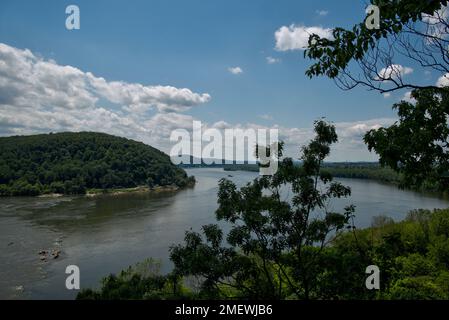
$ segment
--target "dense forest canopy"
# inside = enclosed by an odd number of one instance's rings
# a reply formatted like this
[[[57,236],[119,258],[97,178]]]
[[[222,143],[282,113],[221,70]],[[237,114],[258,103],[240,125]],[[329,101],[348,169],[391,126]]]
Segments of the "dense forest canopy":
[[[89,189],[129,188],[145,185],[149,187],[174,185],[180,187],[186,186],[192,179],[188,177],[184,170],[173,165],[167,155],[160,151],[143,143],[102,133],[87,132],[73,133],[55,133],[27,136],[0,137],[0,195],[6,196],[13,195],[36,195],[46,193],[83,194]]]

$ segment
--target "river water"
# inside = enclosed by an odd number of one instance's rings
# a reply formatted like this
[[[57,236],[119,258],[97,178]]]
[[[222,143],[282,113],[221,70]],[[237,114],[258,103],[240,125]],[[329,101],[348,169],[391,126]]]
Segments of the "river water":
[[[215,223],[215,212],[217,205],[218,180],[223,177],[233,180],[239,187],[256,177],[258,173],[248,172],[225,172],[220,168],[213,169],[189,169],[187,174],[196,176],[197,182],[194,188],[173,193],[147,194],[125,194],[113,196],[102,196],[94,198],[83,197],[35,198],[0,198],[0,299],[73,299],[77,292],[65,288],[66,266],[74,264],[80,268],[81,288],[97,287],[101,278],[111,273],[115,273],[131,265],[150,257],[158,259],[162,262],[162,272],[170,271],[171,265],[168,256],[168,250],[171,245],[182,242],[185,230],[193,229],[198,232],[203,224]],[[416,208],[449,208],[449,201],[435,196],[408,191],[400,190],[394,186],[366,180],[348,179],[337,179],[352,188],[352,196],[348,199],[342,199],[335,202],[333,207],[337,210],[352,202],[356,207],[356,217],[355,222],[358,227],[366,227],[370,225],[373,216],[386,215],[398,220],[404,218],[407,212]],[[50,258],[42,262],[38,253],[42,250],[57,251],[61,252],[57,259]]]

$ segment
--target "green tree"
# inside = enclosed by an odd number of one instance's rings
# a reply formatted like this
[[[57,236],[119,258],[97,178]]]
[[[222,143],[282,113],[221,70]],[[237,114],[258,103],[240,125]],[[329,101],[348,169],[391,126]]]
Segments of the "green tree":
[[[395,61],[417,62],[422,68],[436,71],[442,75],[449,73],[448,39],[449,31],[448,12],[445,8],[447,0],[370,0],[371,4],[375,5],[379,8],[380,18],[379,28],[367,28],[365,20],[349,29],[338,27],[334,28],[330,39],[321,37],[315,34],[310,36],[305,56],[315,61],[306,72],[307,76],[311,77],[323,75],[335,80],[336,84],[343,89],[351,89],[359,85],[384,93],[401,89],[438,88],[435,83],[427,84],[407,82],[404,78],[403,68]]]
[[[321,170],[324,159],[330,154],[330,145],[338,141],[334,126],[320,119],[315,124],[315,138],[306,146],[302,148],[302,167],[295,166],[290,158],[283,159],[279,164],[278,170],[274,175],[260,177],[238,190],[233,182],[222,178],[219,184],[217,218],[230,224],[231,228],[226,238],[227,245],[223,243],[223,231],[216,225],[207,225],[202,228],[204,239],[200,233],[187,231],[184,243],[172,247],[170,257],[175,266],[174,274],[178,276],[196,276],[203,279],[201,294],[207,297],[273,298],[280,299],[290,297],[308,299],[328,295],[319,290],[320,280],[319,276],[325,267],[323,263],[325,249],[332,236],[346,227],[351,227],[350,222],[354,212],[354,206],[348,206],[342,214],[329,210],[328,205],[331,199],[350,196],[350,189],[333,180],[331,175]],[[290,190],[293,198],[285,200],[281,195],[281,190]],[[282,156],[282,144],[279,149],[279,155]]]
[[[403,174],[402,185],[416,187],[426,185],[441,189],[448,188],[449,153],[447,152],[449,145],[449,128],[447,124],[449,113],[449,90],[444,91],[432,89],[421,89],[412,91],[412,97],[417,101],[414,103],[403,101],[392,106],[398,111],[399,121],[389,127],[370,130],[365,136],[364,140],[370,150],[374,150],[380,157],[380,164],[386,165]]]
[[[177,277],[175,278],[170,275],[160,275],[160,263],[153,259],[148,259],[122,271],[117,275],[112,274],[103,278],[100,290],[85,289],[81,290],[77,296],[77,300],[117,300],[130,299],[134,300],[139,299],[153,300],[154,299],[169,299],[184,298],[188,297],[189,293],[182,285]]]
[[[380,157],[381,164],[388,166],[403,174],[402,186],[447,189],[449,180],[448,141],[448,133],[447,118],[449,109],[447,81],[449,77],[449,11],[446,0],[371,0],[371,4],[375,5],[380,9],[380,28],[368,28],[364,21],[356,25],[351,29],[335,28],[331,39],[322,38],[317,35],[310,35],[308,48],[304,55],[316,62],[305,72],[310,77],[325,75],[334,80],[340,88],[348,90],[360,85],[383,93],[403,89],[413,89],[411,95],[417,103],[403,101],[392,107],[398,111],[399,121],[390,127],[372,130],[365,135],[365,140],[370,151],[375,151]],[[423,70],[428,69],[435,71],[441,76],[437,83],[410,82],[404,81],[404,67],[394,60],[417,63]]]

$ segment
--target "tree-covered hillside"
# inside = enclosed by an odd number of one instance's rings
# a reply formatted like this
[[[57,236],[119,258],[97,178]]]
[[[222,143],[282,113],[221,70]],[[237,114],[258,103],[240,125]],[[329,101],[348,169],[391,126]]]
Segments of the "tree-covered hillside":
[[[71,133],[63,133],[5,137],[0,138],[0,195],[6,196],[13,195],[37,195],[47,193],[84,194],[89,189],[131,188],[144,185],[149,187],[175,185],[182,188],[193,181],[185,172],[171,163],[169,157],[162,152],[143,143],[102,133],[87,132]]]

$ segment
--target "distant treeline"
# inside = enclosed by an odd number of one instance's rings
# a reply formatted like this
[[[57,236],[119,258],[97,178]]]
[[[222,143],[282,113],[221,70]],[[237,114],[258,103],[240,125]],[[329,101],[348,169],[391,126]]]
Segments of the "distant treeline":
[[[377,163],[372,163],[368,162],[366,163],[360,162],[362,163],[327,163],[323,166],[323,170],[327,171],[335,177],[365,179],[369,179],[391,183],[400,184],[400,175],[394,171],[390,168],[386,167],[382,167]]]
[[[86,132],[79,133],[64,133],[6,137],[0,138],[0,196],[36,195],[48,193],[77,194],[84,194],[89,189],[131,188],[144,185],[150,187],[175,185],[181,187],[191,183],[193,178],[189,178],[184,170],[173,165],[167,155],[156,149],[143,143],[102,133]]]
[[[400,181],[400,175],[390,168],[382,167],[376,162],[347,162],[343,163],[337,162],[324,163],[322,170],[331,173],[335,177],[347,178],[368,179],[398,184]],[[259,168],[257,164],[232,164],[223,166],[225,171],[243,171],[258,172]],[[299,161],[297,165],[301,165]]]
[[[183,162],[177,166],[184,168],[224,168],[228,166],[248,166],[248,168],[252,168],[252,166],[256,166],[258,171],[258,166],[256,162],[249,162],[245,160],[244,164],[237,164],[237,160],[229,161],[222,159],[208,158],[204,158],[200,159],[192,156],[184,155],[182,160]],[[242,170],[245,171],[247,170]]]
[[[258,172],[259,170],[259,165],[257,164],[225,164],[227,165],[223,165],[224,171],[241,171]]]

